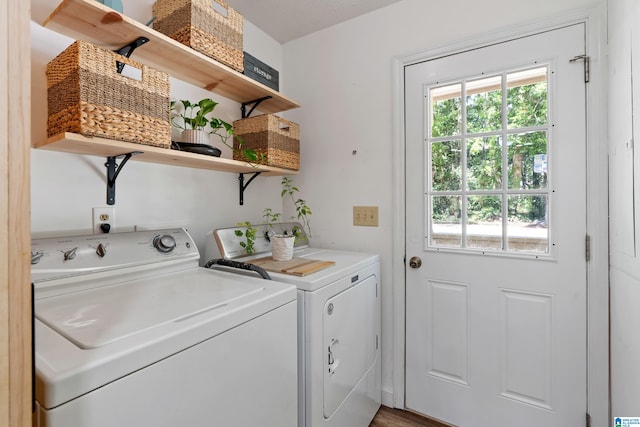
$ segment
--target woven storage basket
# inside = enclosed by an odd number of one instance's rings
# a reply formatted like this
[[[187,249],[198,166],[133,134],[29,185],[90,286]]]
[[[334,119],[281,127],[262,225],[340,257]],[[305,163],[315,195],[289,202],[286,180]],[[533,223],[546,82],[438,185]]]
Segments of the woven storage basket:
[[[243,53],[243,19],[241,15],[229,6],[222,0],[157,0],[153,6],[153,15],[156,19],[153,24],[154,29],[238,71],[242,72],[244,68]],[[212,1],[218,4],[221,8],[226,10],[226,16],[214,9]]]
[[[295,170],[299,170],[299,144],[300,136],[299,125],[272,114],[267,114],[238,120],[233,123],[234,132],[242,141],[242,147],[236,138],[234,138],[234,160],[248,161],[238,150],[247,149],[252,149],[264,156],[266,165]]]
[[[83,41],[76,41],[48,64],[46,70],[48,93],[48,135],[52,136],[64,132],[71,132],[80,134],[168,148],[171,144],[171,127],[169,113],[169,76],[125,57]],[[116,66],[117,61],[141,71],[141,81],[118,73]]]

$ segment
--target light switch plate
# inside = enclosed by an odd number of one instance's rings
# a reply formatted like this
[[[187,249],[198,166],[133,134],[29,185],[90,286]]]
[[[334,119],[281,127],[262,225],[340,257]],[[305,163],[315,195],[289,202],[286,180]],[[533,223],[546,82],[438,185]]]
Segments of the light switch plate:
[[[378,227],[378,206],[353,206],[353,226],[367,226]]]

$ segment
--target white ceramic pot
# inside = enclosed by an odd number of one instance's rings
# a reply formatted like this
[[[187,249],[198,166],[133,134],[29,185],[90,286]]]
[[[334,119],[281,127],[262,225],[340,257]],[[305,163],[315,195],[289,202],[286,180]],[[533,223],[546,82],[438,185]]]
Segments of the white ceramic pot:
[[[209,135],[206,131],[202,130],[196,130],[188,129],[182,131],[182,142],[198,144],[205,144],[210,145]]]
[[[294,236],[274,236],[276,235],[270,237],[271,244],[272,256],[273,260],[278,261],[284,261],[291,260],[293,257],[294,242],[295,238]]]

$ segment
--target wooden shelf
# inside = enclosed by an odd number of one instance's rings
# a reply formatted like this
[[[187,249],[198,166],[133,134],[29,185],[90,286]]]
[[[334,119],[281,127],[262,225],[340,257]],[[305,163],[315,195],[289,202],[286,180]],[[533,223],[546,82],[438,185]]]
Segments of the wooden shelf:
[[[116,50],[140,37],[149,38],[149,42],[134,51],[132,58],[171,75],[171,76],[209,90],[240,103],[253,101],[268,96],[273,97],[261,103],[258,109],[265,113],[274,113],[300,107],[297,103],[268,87],[126,16],[122,15],[94,0],[63,0],[56,10],[48,17],[43,26],[76,39],[81,39],[111,50]]]
[[[33,148],[104,157],[118,156],[133,152],[141,152],[131,157],[131,160],[194,168],[237,173],[252,173],[261,172],[261,176],[273,176],[298,174],[298,171],[266,166],[254,166],[247,163],[224,158],[203,155],[164,148],[94,137],[88,137],[73,133],[62,133],[48,139],[43,143],[35,145]]]

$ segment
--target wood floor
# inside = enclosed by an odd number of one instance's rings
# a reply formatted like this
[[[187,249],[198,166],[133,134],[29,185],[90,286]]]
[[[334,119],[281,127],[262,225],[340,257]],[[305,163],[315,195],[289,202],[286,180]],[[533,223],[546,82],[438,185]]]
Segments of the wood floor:
[[[410,412],[397,409],[393,409],[382,405],[369,427],[452,427],[451,425],[432,420]]]

